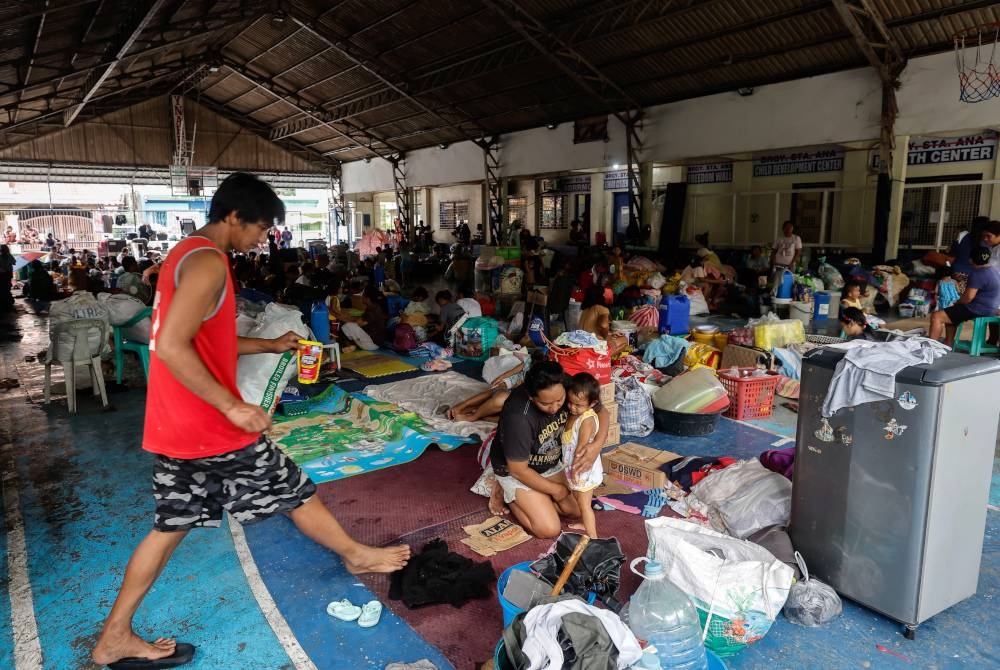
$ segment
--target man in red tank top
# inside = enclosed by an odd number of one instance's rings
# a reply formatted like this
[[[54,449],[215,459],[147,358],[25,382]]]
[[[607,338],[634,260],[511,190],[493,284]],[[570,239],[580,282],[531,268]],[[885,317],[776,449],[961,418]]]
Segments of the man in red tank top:
[[[339,554],[349,572],[391,572],[404,567],[410,555],[409,546],[375,548],[360,544],[349,536],[318,498],[313,482],[261,433],[271,426],[271,418],[261,407],[243,402],[236,384],[237,355],[271,352],[276,354],[295,349],[299,337],[293,331],[273,340],[236,337],[234,289],[225,254],[231,250],[247,251],[265,240],[269,229],[284,218],[284,206],[269,185],[248,174],[235,173],[221,183],[211,202],[209,223],[175,246],[161,268],[154,303],[150,366],[143,448],[157,455],[154,478],[155,517],[153,530],[142,540],[129,561],[121,588],[91,656],[98,665],[112,665],[126,658],[139,667],[144,659],[157,667],[173,667],[192,660],[195,647],[162,637],[148,643],[133,632],[132,622],[135,612],[176,548],[193,527],[219,527],[224,509],[239,523],[250,523],[278,513],[286,513],[306,536]]]

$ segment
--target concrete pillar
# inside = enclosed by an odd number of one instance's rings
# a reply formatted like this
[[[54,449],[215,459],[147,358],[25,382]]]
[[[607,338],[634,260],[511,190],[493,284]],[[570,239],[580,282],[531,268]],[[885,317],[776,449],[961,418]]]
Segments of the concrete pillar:
[[[642,229],[648,229],[651,221],[653,173],[653,163],[650,161],[640,163],[640,200],[641,216],[640,225]],[[648,246],[652,245],[652,236],[643,241],[643,246]]]
[[[988,211],[980,213],[987,216],[992,220],[1000,219],[1000,188],[996,185],[987,185],[983,187],[989,191],[991,195],[986,202],[988,202]],[[994,166],[992,180],[1000,180],[1000,154],[994,150]]]
[[[895,141],[895,148],[893,152],[893,163],[890,175],[891,185],[891,193],[886,250],[886,259],[892,259],[897,257],[898,253],[904,189],[907,172],[907,160],[909,136],[896,136]]]

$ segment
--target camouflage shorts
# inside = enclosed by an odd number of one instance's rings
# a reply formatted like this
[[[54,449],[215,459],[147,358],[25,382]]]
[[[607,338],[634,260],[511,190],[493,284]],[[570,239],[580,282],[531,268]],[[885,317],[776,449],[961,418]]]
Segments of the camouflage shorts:
[[[154,529],[165,532],[190,530],[195,527],[219,527],[224,509],[238,522],[244,524],[296,509],[315,494],[316,486],[291,460],[266,437],[261,436],[260,440],[242,449],[217,456],[198,459],[179,459],[157,456],[154,478],[154,498],[156,502]]]

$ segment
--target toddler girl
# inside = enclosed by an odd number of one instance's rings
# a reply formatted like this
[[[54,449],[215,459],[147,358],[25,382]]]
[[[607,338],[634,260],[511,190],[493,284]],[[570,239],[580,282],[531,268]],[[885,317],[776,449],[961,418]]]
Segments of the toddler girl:
[[[599,421],[594,408],[598,403],[600,396],[600,387],[596,379],[588,373],[578,373],[571,378],[567,385],[567,406],[570,416],[562,436],[563,461],[566,465],[566,474],[567,484],[578,504],[581,512],[581,518],[586,534],[593,539],[597,537],[595,514],[591,506],[593,490],[601,484],[603,479],[603,470],[600,457],[596,459],[589,471],[575,473],[572,469],[572,463],[577,449],[590,443],[598,431]]]
[[[957,284],[953,278],[953,271],[949,268],[945,268],[941,271],[942,275],[937,284],[936,291],[936,309],[941,310],[945,309],[957,303],[960,297]]]

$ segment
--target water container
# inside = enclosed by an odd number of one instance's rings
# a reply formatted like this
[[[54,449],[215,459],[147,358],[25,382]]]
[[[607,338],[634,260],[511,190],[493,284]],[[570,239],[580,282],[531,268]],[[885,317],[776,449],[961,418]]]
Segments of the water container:
[[[326,344],[330,344],[330,333],[329,310],[323,301],[315,301],[312,307],[310,318],[310,325],[316,341]]]
[[[645,578],[628,604],[628,624],[635,635],[656,647],[658,659],[663,670],[708,670],[708,659],[702,639],[702,632],[697,611],[687,595],[683,592],[666,577],[660,564],[645,557],[639,557],[629,564],[632,571]],[[636,568],[640,561],[646,561],[645,574],[638,572]]]
[[[824,321],[828,319],[831,302],[831,294],[824,291],[819,291],[814,293],[814,302],[813,321]]]
[[[723,397],[728,397],[728,393],[713,371],[704,367],[699,367],[679,375],[658,390],[652,398],[652,402],[656,408],[673,412],[688,413],[697,413]]]
[[[792,300],[793,296],[793,292],[794,276],[792,272],[787,270],[780,270],[775,274],[774,285],[772,291],[775,301],[786,304]]]
[[[690,302],[687,296],[681,295],[665,295],[661,300],[659,307],[659,334],[668,333],[674,335],[679,335],[689,332]]]

